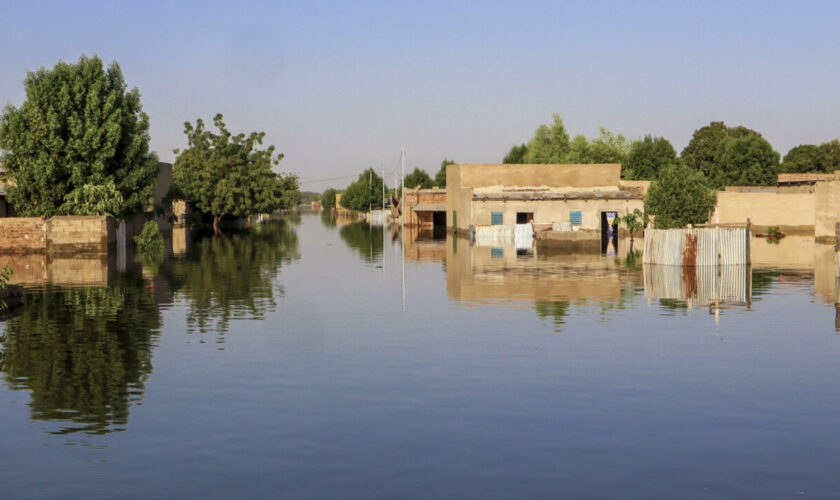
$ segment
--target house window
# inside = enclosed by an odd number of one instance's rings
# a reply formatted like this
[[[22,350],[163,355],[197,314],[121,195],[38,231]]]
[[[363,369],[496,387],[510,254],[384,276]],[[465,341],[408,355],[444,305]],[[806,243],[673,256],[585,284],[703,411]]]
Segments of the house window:
[[[570,214],[570,222],[572,226],[578,226],[582,225],[582,212],[580,211],[571,211]]]
[[[525,224],[533,222],[533,212],[517,212],[516,217],[516,224]]]
[[[501,248],[492,248],[491,251],[491,258],[494,259],[503,259],[504,257],[504,250]]]
[[[502,225],[503,223],[503,212],[491,212],[491,225]]]

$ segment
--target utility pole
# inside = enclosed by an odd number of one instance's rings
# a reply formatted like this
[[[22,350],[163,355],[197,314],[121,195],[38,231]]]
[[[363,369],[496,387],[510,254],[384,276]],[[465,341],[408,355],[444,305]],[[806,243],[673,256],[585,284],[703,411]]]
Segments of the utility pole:
[[[405,207],[404,198],[405,192],[404,192],[405,148],[401,149],[401,168],[402,172],[401,185],[401,191],[400,202],[402,206],[401,220],[402,226],[401,230],[402,240],[402,303],[403,311],[405,311],[406,292],[405,291]]]

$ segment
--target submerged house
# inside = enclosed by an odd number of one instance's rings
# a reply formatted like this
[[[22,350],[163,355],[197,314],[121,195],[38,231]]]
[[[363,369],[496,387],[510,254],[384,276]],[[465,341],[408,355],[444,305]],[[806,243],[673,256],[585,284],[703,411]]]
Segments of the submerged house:
[[[553,229],[571,232],[587,230],[593,233],[593,237],[603,239],[617,217],[637,209],[643,210],[643,197],[648,182],[623,182],[620,178],[621,164],[456,164],[447,166],[446,224],[457,233],[472,234],[478,226],[532,224],[535,231],[549,231]]]
[[[417,227],[421,229],[445,229],[446,225],[446,204],[447,194],[446,189],[435,188],[427,189],[410,189],[406,188],[404,191],[402,212],[406,214],[405,221],[405,225],[409,227]]]

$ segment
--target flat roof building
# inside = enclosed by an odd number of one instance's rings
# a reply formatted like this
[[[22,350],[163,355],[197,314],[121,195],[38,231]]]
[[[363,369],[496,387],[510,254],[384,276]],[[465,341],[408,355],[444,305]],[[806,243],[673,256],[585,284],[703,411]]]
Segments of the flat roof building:
[[[623,183],[620,178],[621,164],[456,164],[447,166],[446,224],[448,228],[461,233],[469,232],[471,226],[504,225],[530,223],[547,229],[558,223],[576,229],[603,230],[605,214],[615,213],[620,216],[637,208],[643,211],[643,198],[647,183],[633,182]]]

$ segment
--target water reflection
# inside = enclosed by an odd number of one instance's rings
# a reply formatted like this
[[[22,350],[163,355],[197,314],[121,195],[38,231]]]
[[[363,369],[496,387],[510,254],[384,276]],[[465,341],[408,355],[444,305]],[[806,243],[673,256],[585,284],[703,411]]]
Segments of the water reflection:
[[[55,434],[79,432],[101,434],[123,429],[128,420],[129,406],[142,398],[145,383],[152,371],[152,348],[161,324],[161,318],[152,289],[145,286],[139,275],[119,274],[110,287],[85,287],[62,289],[51,286],[28,292],[20,314],[6,322],[0,357],[0,368],[9,387],[14,390],[28,390],[31,395],[31,415],[33,419],[62,422]]]
[[[216,342],[223,343],[232,319],[263,319],[267,311],[273,310],[276,305],[275,299],[284,295],[284,287],[275,278],[284,264],[300,258],[297,234],[292,224],[295,220],[280,220],[254,226],[250,231],[198,238],[183,258],[166,261],[160,270],[160,274],[174,291],[178,299],[183,300],[187,307],[186,321],[189,334],[213,332],[217,334]]]
[[[373,263],[380,262],[384,246],[384,227],[380,225],[372,226],[365,222],[354,222],[341,226],[339,232],[340,236],[348,248],[368,263]]]
[[[442,247],[446,253],[447,293],[453,300],[470,307],[497,306],[518,307],[533,307],[538,317],[552,321],[555,331],[560,332],[568,316],[577,310],[595,314],[605,320],[610,319],[610,311],[624,309],[641,292],[643,279],[638,252],[629,251],[623,258],[603,256],[598,250],[582,253],[541,252],[538,247],[525,252],[510,248],[489,248],[472,245],[465,239],[453,240],[451,236]]]

